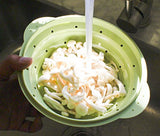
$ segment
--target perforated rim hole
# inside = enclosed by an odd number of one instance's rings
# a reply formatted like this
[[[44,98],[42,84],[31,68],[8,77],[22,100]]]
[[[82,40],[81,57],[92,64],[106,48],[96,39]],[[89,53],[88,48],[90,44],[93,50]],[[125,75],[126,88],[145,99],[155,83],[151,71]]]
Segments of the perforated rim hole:
[[[51,34],[52,33],[55,31],[51,30]]]
[[[75,27],[76,28],[78,28],[77,24]]]
[[[36,45],[33,45],[33,48],[36,48]]]
[[[103,33],[102,29],[101,31],[100,29],[100,33]]]
[[[119,46],[123,47],[125,45],[122,44]]]

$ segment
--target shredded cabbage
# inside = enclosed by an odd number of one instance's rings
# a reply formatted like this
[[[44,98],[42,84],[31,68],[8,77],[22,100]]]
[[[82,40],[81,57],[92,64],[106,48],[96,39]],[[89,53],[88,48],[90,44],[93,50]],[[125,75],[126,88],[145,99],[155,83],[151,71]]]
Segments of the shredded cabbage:
[[[101,114],[105,113],[113,104],[112,102],[114,99],[122,97],[126,95],[126,92],[123,84],[118,78],[118,70],[115,64],[111,65],[104,63],[104,54],[101,52],[98,53],[93,50],[89,57],[87,56],[86,51],[86,45],[81,42],[77,42],[73,40],[69,40],[67,44],[67,48],[59,48],[55,51],[53,53],[50,58],[45,58],[44,62],[42,66],[43,71],[42,72],[42,76],[39,77],[39,85],[43,87],[45,92],[44,96],[44,100],[48,106],[61,112],[62,115],[67,116],[71,114],[75,116],[75,118],[80,118],[84,116],[89,115],[96,113]]]

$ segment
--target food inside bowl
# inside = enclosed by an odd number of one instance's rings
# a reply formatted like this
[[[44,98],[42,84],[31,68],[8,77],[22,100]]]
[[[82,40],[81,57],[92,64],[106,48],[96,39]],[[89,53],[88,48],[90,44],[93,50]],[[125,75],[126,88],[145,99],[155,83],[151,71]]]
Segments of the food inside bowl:
[[[117,99],[126,95],[126,91],[124,86],[118,78],[118,69],[115,63],[113,62],[108,63],[104,63],[104,54],[101,52],[98,53],[93,50],[88,58],[86,51],[86,44],[81,42],[77,42],[73,40],[67,42],[67,47],[59,48],[55,51],[53,53],[49,58],[45,58],[42,67],[42,74],[39,78],[39,84],[44,90],[44,94],[43,98],[47,105],[53,109],[60,111],[62,115],[67,116],[73,115],[76,118],[82,118],[89,115],[93,115],[99,116],[107,112],[113,105],[113,101]]]

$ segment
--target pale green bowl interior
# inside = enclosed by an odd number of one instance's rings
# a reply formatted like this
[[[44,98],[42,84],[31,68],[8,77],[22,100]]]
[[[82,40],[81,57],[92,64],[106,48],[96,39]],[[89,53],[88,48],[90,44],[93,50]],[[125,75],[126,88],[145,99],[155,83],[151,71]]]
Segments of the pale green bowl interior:
[[[69,125],[74,125],[78,124],[79,126],[84,124],[89,126],[94,123],[98,125],[100,121],[111,117],[117,114],[129,106],[137,97],[141,88],[142,82],[146,82],[146,70],[144,58],[140,51],[137,47],[135,43],[124,33],[119,29],[113,25],[104,21],[97,19],[93,19],[93,43],[96,44],[100,43],[103,48],[101,50],[105,55],[105,59],[114,61],[117,65],[120,71],[119,74],[119,78],[125,86],[127,93],[126,97],[117,101],[117,104],[112,107],[107,113],[102,116],[94,118],[82,119],[78,119],[67,117],[61,116],[58,112],[53,110],[47,106],[44,102],[42,98],[44,92],[40,89],[38,90],[37,84],[39,76],[41,75],[41,67],[45,57],[49,57],[53,51],[59,47],[66,47],[66,42],[70,40],[74,40],[78,41],[85,42],[85,17],[61,17],[47,24],[38,29],[26,43],[23,47],[20,54],[23,56],[32,57],[33,61],[32,65],[27,69],[23,70],[21,80],[23,81],[22,86],[24,94],[33,105],[36,108],[46,116],[61,123]],[[97,48],[96,51],[100,51]]]

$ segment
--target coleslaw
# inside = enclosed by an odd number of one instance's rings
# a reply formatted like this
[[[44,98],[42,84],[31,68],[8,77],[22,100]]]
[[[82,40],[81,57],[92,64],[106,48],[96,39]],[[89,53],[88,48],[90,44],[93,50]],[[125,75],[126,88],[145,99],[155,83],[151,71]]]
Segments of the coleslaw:
[[[59,48],[55,51],[53,53],[49,58],[45,58],[42,67],[42,74],[39,78],[38,84],[44,89],[44,94],[43,98],[46,104],[53,109],[60,111],[62,115],[67,116],[74,115],[75,118],[81,118],[88,115],[97,114],[97,116],[106,113],[109,108],[113,105],[113,101],[118,98],[126,96],[126,91],[124,86],[118,78],[118,69],[114,62],[111,62],[107,64],[104,61],[104,53],[100,52],[98,53],[93,50],[89,57],[87,56],[86,51],[86,44],[81,42],[77,42],[73,40],[67,42],[67,47]]]

